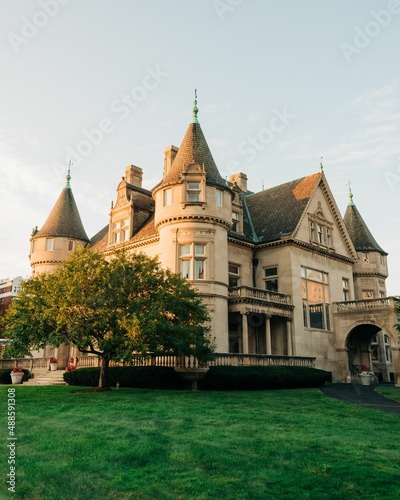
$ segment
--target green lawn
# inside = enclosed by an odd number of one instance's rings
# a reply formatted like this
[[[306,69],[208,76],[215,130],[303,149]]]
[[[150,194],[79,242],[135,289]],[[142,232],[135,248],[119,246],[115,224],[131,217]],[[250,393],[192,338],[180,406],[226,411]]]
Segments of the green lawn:
[[[33,500],[60,499],[237,499],[398,499],[400,486],[400,417],[338,401],[324,396],[318,389],[244,392],[205,392],[121,389],[103,393],[82,393],[78,387],[32,387],[16,386],[16,498]],[[7,386],[0,387],[2,438],[0,473],[2,478],[0,498],[12,498],[7,493]]]

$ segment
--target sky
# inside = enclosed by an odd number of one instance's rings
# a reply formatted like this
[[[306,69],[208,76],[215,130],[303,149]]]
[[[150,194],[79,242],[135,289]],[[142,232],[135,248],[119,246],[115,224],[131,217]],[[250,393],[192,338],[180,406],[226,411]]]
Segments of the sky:
[[[223,178],[240,171],[247,173],[249,190],[258,191],[317,172],[322,158],[325,174],[342,216],[347,208],[350,181],[355,204],[379,245],[389,254],[388,295],[400,295],[400,74],[400,0],[18,0],[2,0],[0,7],[0,97],[0,278],[30,276],[29,241],[33,227],[43,225],[65,184],[69,161],[73,162],[71,185],[87,235],[91,237],[107,224],[111,201],[115,201],[117,185],[127,165],[133,164],[143,168],[143,188],[152,189],[163,177],[163,150],[172,143],[179,147],[190,121],[195,88],[197,92],[200,124]]]

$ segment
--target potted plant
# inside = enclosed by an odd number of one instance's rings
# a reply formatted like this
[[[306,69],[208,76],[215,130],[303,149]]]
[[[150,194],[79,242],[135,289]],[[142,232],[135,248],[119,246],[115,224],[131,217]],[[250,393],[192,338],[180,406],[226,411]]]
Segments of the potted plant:
[[[11,378],[12,384],[20,384],[22,383],[23,375],[24,377],[23,369],[17,366],[14,366],[10,374]]]
[[[58,366],[58,359],[54,357],[50,357],[50,370],[53,371],[57,370]]]
[[[361,365],[359,375],[361,382],[362,385],[369,385],[372,383],[374,375],[369,366],[365,365]]]

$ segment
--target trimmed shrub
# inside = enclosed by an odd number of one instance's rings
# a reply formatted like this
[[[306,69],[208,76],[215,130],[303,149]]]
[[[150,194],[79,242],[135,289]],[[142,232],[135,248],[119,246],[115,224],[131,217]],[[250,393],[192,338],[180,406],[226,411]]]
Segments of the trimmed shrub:
[[[205,390],[261,390],[318,387],[331,380],[331,373],[326,371],[303,367],[295,367],[277,366],[275,367],[211,367],[203,381],[199,382],[199,388]],[[190,388],[191,384],[181,380],[172,367],[148,367],[126,366],[124,367],[109,367],[110,387],[116,386],[118,382],[120,387],[165,389],[175,389]],[[101,368],[84,368],[64,373],[64,379],[69,385],[97,387]]]
[[[309,387],[318,387],[331,380],[331,373],[326,371],[312,368],[302,367],[277,366],[271,367],[260,367],[210,367],[205,379],[199,384],[201,389],[210,390],[257,390],[280,389],[302,388]]]
[[[109,367],[109,375],[110,387],[114,387],[118,382],[120,387],[143,388],[168,389],[178,389],[183,387],[181,380],[175,372],[173,368],[167,367],[158,367],[152,366],[148,367],[127,366],[123,367]],[[100,368],[86,368],[69,371],[64,373],[64,379],[67,384],[79,386],[88,386],[97,387],[100,373]]]

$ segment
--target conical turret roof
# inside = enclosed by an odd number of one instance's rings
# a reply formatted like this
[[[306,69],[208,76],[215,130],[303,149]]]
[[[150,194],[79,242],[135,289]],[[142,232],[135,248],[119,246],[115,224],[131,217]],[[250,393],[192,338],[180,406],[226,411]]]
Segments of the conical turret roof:
[[[204,170],[206,174],[206,183],[223,187],[227,186],[225,180],[221,177],[197,118],[198,108],[197,109],[197,98],[194,102],[192,123],[190,123],[181,145],[169,170],[164,176],[161,184],[166,184],[177,183],[181,181],[181,174],[185,172],[190,165],[199,164]]]
[[[349,194],[350,200],[343,219],[347,230],[357,252],[378,252],[387,256],[387,252],[384,251],[376,241],[367,226],[353,201],[353,196],[351,192]]]
[[[89,242],[89,239],[84,229],[76,203],[69,183],[70,177],[68,173],[67,179],[67,183],[60,195],[49,216],[41,229],[37,232],[35,236],[61,237],[65,237],[77,239]]]

